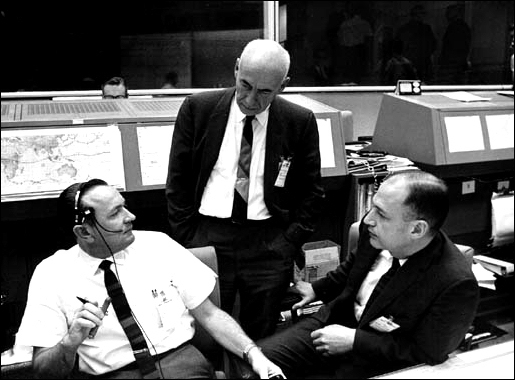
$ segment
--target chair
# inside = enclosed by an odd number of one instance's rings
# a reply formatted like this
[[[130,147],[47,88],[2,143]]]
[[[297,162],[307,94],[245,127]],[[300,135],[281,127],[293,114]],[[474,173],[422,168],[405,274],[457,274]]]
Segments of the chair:
[[[218,265],[215,248],[211,246],[191,248],[188,250],[206,265],[211,268],[214,272],[218,274]],[[214,289],[209,298],[216,306],[220,307],[221,301],[219,282],[217,281]]]
[[[223,354],[224,350],[204,328],[200,324],[196,323],[195,327],[196,331],[194,337],[192,338],[192,342],[213,364],[216,371],[216,378],[221,379],[226,378],[224,370],[223,372],[225,358]],[[206,265],[211,268],[214,272],[218,274],[218,265],[215,248],[211,246],[191,248],[188,250]],[[213,290],[209,297],[215,306],[220,307],[221,301],[219,282],[217,281]]]
[[[217,379],[226,379],[225,372],[222,370],[224,361],[223,352],[222,348],[201,325],[195,324],[196,331],[194,336],[192,342],[213,364],[215,368],[215,374]],[[25,361],[23,362],[15,363],[1,366],[1,379],[33,379],[34,375],[32,371],[32,361]],[[210,245],[205,247],[191,248],[190,252],[194,255],[206,265],[210,267],[214,272],[218,274],[218,267],[215,248]],[[213,290],[209,298],[216,306],[220,307],[220,295],[219,282],[217,281]],[[80,373],[72,373],[70,377],[74,379],[83,378]]]
[[[26,361],[24,362],[15,363],[6,365],[2,364],[1,369],[1,379],[33,379],[34,377],[32,371],[32,361]]]

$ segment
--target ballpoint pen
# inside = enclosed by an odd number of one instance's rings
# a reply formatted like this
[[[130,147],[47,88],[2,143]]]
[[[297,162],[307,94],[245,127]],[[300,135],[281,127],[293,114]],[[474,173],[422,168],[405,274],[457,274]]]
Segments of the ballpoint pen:
[[[100,308],[105,315],[107,315],[107,310],[111,302],[111,298],[108,295],[104,301],[104,302]],[[98,325],[91,329],[89,334],[89,338],[94,338],[98,330],[99,326]],[[76,298],[84,304],[89,302],[91,302],[83,298],[77,296]]]

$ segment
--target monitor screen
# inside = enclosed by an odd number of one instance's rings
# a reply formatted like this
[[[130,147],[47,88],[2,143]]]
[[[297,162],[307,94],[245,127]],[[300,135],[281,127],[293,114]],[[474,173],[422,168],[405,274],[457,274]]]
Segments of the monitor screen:
[[[485,149],[485,146],[482,131],[480,117],[479,115],[469,115],[465,116],[444,116],[445,128],[448,140],[448,148],[450,153],[474,151],[481,151]]]
[[[486,115],[486,122],[487,128],[490,144],[490,148],[493,150],[510,148],[514,148],[514,114],[499,114],[495,115]]]

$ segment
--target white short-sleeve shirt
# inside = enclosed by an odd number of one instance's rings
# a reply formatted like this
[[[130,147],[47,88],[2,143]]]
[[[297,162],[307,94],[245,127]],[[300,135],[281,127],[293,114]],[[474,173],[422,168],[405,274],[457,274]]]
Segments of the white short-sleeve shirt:
[[[111,265],[112,272],[117,272],[133,314],[144,331],[151,354],[166,352],[191,339],[194,333],[193,318],[188,310],[198,307],[212,293],[216,280],[216,274],[186,249],[162,232],[134,231],[135,240],[130,246],[114,255],[116,265]],[[98,267],[102,260],[90,256],[76,245],[68,250],[61,250],[44,260],[37,266],[30,283],[26,309],[16,339],[16,345],[39,347],[52,347],[64,337],[70,327],[74,314],[82,305],[77,296],[101,305],[108,294],[104,284],[104,273]],[[117,369],[134,361],[134,356],[128,339],[119,323],[112,305],[110,307],[94,339],[86,338],[78,350],[80,371],[97,375]]]

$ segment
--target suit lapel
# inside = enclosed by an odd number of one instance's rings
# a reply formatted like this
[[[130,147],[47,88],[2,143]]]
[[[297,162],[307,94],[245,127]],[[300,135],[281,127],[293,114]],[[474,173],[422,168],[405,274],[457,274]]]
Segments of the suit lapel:
[[[361,223],[360,226],[358,248],[356,251],[351,272],[349,276],[348,284],[347,287],[355,298],[362,284],[377,258],[381,250],[371,246],[370,241],[370,236],[364,223]]]
[[[201,184],[200,188],[203,189],[215,164],[218,157],[221,146],[227,125],[231,102],[236,89],[232,88],[224,92],[209,118],[206,130],[204,145],[204,153],[201,167],[199,183]]]
[[[362,240],[360,237],[360,247],[355,255],[360,255],[354,257],[351,271],[350,271],[347,283],[341,294],[337,297],[329,304],[334,313],[337,314],[341,312],[341,308],[347,304],[349,299],[354,301],[364,280],[378,256],[380,250],[372,247],[369,243],[368,233],[365,230],[360,233],[366,236]]]
[[[402,295],[404,291],[420,279],[420,275],[425,272],[433,260],[435,255],[440,251],[437,247],[441,245],[441,239],[438,234],[428,246],[412,256],[405,263],[397,272],[388,285],[376,299],[372,304],[367,306],[361,318],[360,325],[367,324],[372,320],[380,316],[383,309],[390,304],[393,300]]]
[[[264,183],[265,199],[268,199],[269,192],[273,189],[275,178],[278,172],[279,163],[279,158],[281,154],[282,134],[283,123],[280,118],[280,115],[277,111],[277,100],[274,100],[271,104],[269,112],[269,117],[267,127],[264,174]]]

